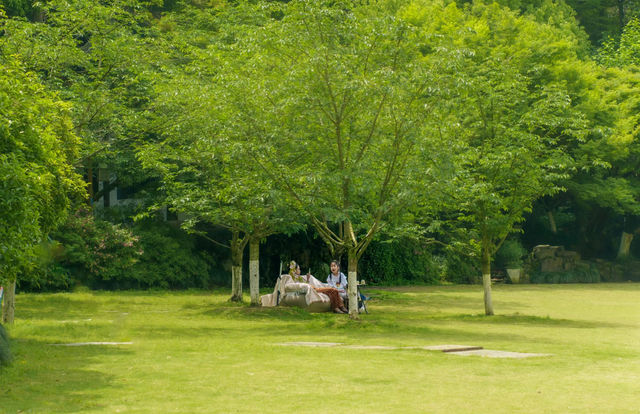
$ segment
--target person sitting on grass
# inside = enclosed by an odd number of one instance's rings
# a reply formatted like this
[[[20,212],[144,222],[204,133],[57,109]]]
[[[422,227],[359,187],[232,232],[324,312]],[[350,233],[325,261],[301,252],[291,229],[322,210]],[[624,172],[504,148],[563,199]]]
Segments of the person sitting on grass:
[[[339,313],[344,314],[348,312],[340,295],[338,289],[331,287],[318,287],[312,286],[317,292],[322,293],[328,296],[334,313]],[[309,272],[304,276],[301,275],[300,266],[294,261],[290,261],[290,269],[289,273],[295,282],[308,283],[311,276]]]

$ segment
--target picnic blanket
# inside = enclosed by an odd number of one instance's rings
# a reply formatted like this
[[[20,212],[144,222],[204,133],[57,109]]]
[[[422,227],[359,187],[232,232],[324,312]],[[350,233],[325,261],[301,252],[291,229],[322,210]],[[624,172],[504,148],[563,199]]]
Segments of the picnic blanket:
[[[329,297],[326,295],[318,292],[312,287],[330,287],[326,284],[321,282],[313,276],[309,276],[308,283],[295,282],[290,274],[282,274],[277,281],[273,293],[261,296],[261,306],[270,307],[281,305],[286,306],[296,306],[304,308],[311,312],[324,312],[331,311],[331,305]],[[306,275],[301,276],[306,279]]]

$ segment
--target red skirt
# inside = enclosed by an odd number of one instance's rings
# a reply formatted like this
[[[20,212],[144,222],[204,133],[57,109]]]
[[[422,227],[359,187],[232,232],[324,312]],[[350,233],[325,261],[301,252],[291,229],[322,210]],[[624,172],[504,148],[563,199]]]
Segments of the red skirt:
[[[334,288],[326,287],[328,288],[314,288],[317,292],[325,294],[330,298],[331,304],[332,309],[336,310],[335,309],[344,307],[344,303],[342,299],[339,294],[338,290]]]

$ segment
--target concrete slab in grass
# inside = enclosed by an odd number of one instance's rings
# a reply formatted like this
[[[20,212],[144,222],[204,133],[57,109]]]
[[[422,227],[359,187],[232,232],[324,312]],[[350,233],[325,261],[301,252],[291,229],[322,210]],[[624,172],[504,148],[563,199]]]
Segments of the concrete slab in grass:
[[[550,356],[553,354],[535,353],[526,353],[506,351],[494,350],[480,349],[482,350],[474,350],[455,352],[451,353],[454,355],[467,356],[479,356],[493,358],[518,358],[543,357]]]
[[[347,349],[370,350],[418,350],[439,351],[455,355],[468,356],[478,356],[494,358],[525,358],[551,356],[551,354],[512,352],[510,351],[486,350],[479,346],[467,345],[455,345],[451,344],[424,346],[395,346],[373,345],[344,345],[343,343],[327,342],[287,342],[275,344],[277,345],[288,346],[323,347],[338,347]]]
[[[278,343],[275,345],[288,346],[296,346],[317,347],[331,347],[343,345],[343,343],[325,342],[288,342],[284,343]]]
[[[55,344],[50,344],[48,345],[57,346],[84,346],[103,345],[110,345],[114,346],[121,345],[130,345],[134,343],[132,342],[79,342],[81,343],[77,343]]]
[[[452,352],[470,351],[475,350],[479,350],[484,349],[479,346],[465,345],[456,345],[446,344],[444,345],[437,345],[429,346],[415,347],[415,349],[421,349],[433,351]]]

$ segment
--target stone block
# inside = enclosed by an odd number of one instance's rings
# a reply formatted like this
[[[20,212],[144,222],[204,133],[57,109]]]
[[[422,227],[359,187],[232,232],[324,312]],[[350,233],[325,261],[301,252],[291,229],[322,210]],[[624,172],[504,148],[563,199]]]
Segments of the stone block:
[[[543,260],[549,258],[556,257],[557,253],[562,250],[562,247],[558,246],[542,245],[538,245],[533,248],[533,253],[535,258],[539,260]]]
[[[560,258],[554,257],[549,257],[541,261],[541,272],[558,272],[564,270],[563,265],[564,261]]]

